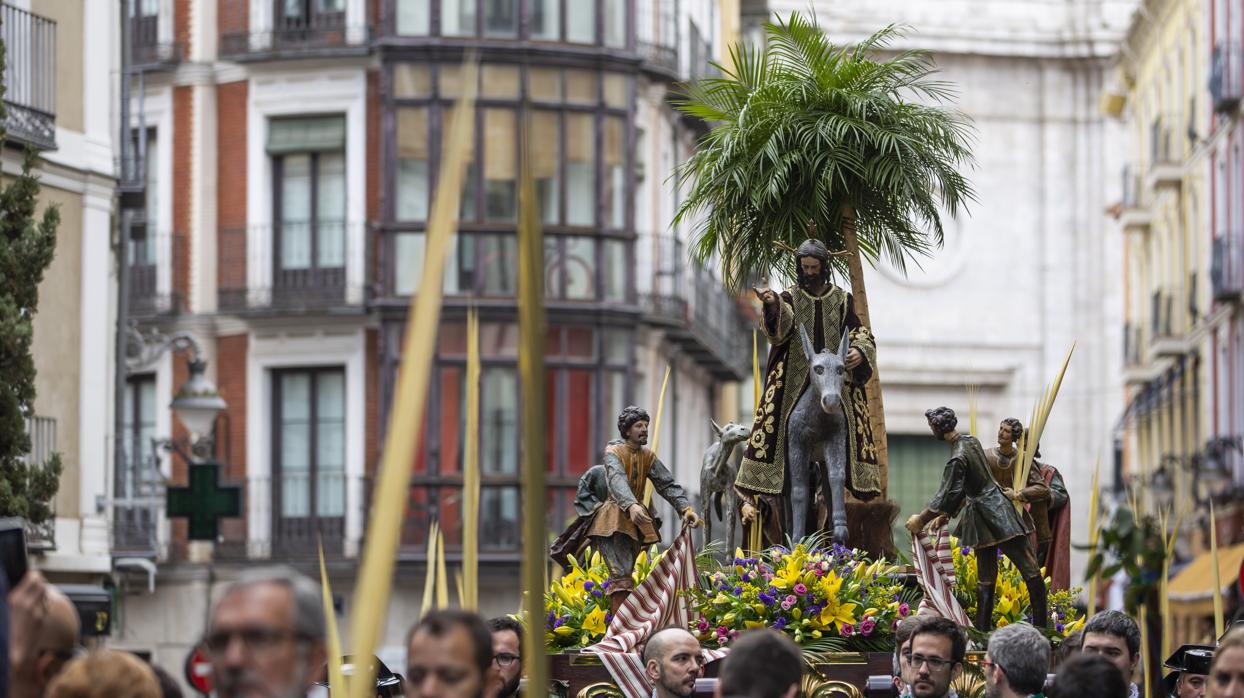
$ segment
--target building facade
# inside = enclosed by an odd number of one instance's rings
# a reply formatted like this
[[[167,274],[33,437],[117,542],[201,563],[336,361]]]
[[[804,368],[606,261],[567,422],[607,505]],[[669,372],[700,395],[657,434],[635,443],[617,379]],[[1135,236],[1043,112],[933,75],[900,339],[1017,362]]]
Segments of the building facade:
[[[927,503],[946,458],[945,446],[930,438],[923,411],[939,405],[953,406],[967,428],[969,385],[977,390],[979,437],[992,444],[1000,419],[1014,416],[1027,424],[1038,397],[1053,378],[1073,341],[1077,347],[1041,445],[1044,459],[1062,472],[1072,493],[1072,539],[1083,541],[1094,462],[1100,457],[1108,476],[1111,435],[1121,398],[1117,327],[1121,324],[1120,275],[1102,271],[1119,268],[1122,260],[1101,212],[1114,196],[1111,162],[1117,157],[1118,128],[1099,113],[1098,98],[1132,2],[1041,3],[1022,0],[968,0],[950,3],[912,3],[896,1],[812,3],[820,23],[838,43],[856,42],[901,17],[913,30],[893,46],[929,50],[943,79],[958,89],[954,106],[975,121],[975,169],[967,174],[979,197],[958,220],[947,220],[945,245],[903,275],[886,266],[865,270],[889,437],[889,495],[903,508],[897,524]],[[755,36],[762,19],[807,9],[804,2],[745,3],[744,36]],[[1073,550],[1073,579],[1082,567],[1081,553]],[[898,542],[907,534],[896,528]]]
[[[59,206],[60,217],[54,258],[39,287],[39,309],[33,320],[32,352],[36,369],[34,415],[27,421],[33,447],[28,460],[39,464],[59,452],[64,468],[54,506],[55,520],[30,533],[30,565],[58,584],[101,585],[112,571],[105,503],[110,446],[114,306],[111,293],[115,278],[111,261],[113,196],[116,184],[114,160],[116,128],[108,106],[113,98],[109,88],[117,47],[115,31],[87,31],[88,26],[118,27],[103,4],[75,0],[21,1],[0,3],[0,35],[6,48],[4,76],[5,138],[0,158],[6,181],[20,171],[27,147],[38,153],[33,172],[40,180],[38,216],[49,206]]]
[[[723,19],[715,2],[624,0],[412,0],[222,1],[141,0],[133,20],[133,56],[143,78],[131,101],[136,151],[145,154],[147,197],[135,220],[128,308],[146,333],[193,335],[228,406],[216,424],[215,452],[227,479],[244,487],[244,517],[224,520],[214,546],[189,543],[183,520],[168,521],[158,501],[161,481],[184,482],[186,461],[163,446],[186,437],[166,404],[187,374],[183,357],[167,352],[131,367],[125,439],[130,453],[114,475],[127,489],[113,511],[117,554],[156,563],[155,577],[127,571],[115,645],[151,652],[167,667],[182,663],[203,627],[176,619],[205,618],[213,589],[248,565],[284,561],[311,571],[322,539],[335,591],[349,602],[413,290],[417,287],[445,125],[461,90],[462,58],[473,51],[481,65],[474,136],[456,244],[449,258],[428,415],[414,464],[385,647],[401,656],[401,636],[417,615],[429,522],[437,519],[445,533],[451,568],[459,557],[464,391],[480,393],[482,611],[511,613],[518,605],[519,532],[516,217],[520,145],[527,138],[544,231],[548,323],[549,531],[566,525],[577,476],[599,459],[622,406],[636,402],[653,412],[665,367],[671,368],[659,450],[680,481],[695,491],[701,454],[711,441],[710,419],[738,415],[736,382],[749,373],[749,333],[739,307],[710,271],[688,263],[684,231],[668,226],[679,197],[668,178],[704,126],[679,118],[667,101],[678,81],[706,73],[720,48]],[[478,385],[465,384],[465,314],[471,305],[480,310],[483,373]]]

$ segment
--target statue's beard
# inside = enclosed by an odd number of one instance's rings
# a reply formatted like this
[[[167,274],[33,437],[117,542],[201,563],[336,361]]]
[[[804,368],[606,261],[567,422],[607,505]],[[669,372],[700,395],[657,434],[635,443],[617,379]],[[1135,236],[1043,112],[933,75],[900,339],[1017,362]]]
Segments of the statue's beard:
[[[815,275],[805,275],[802,271],[797,274],[797,282],[799,287],[805,291],[810,292],[814,292],[823,286],[828,280],[829,276],[827,270]]]

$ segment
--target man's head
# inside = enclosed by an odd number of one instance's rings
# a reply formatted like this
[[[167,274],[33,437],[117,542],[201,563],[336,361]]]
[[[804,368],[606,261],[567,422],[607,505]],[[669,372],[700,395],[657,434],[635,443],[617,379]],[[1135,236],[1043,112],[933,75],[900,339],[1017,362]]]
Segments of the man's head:
[[[1216,649],[1209,679],[1209,694],[1215,698],[1244,698],[1244,630],[1235,627],[1221,639]]]
[[[456,609],[431,612],[410,629],[407,640],[407,696],[411,698],[480,698],[484,695],[488,671],[494,656],[492,636],[484,622],[474,614]]]
[[[913,632],[909,648],[904,653],[908,666],[908,672],[905,678],[911,689],[911,695],[915,698],[942,698],[948,694],[951,682],[962,673],[962,663],[966,650],[966,638],[954,622],[946,618],[930,617],[917,626]]]
[[[1022,424],[1018,419],[1011,417],[1002,420],[999,426],[997,439],[999,445],[1009,446],[1018,442],[1022,436],[1024,431]]]
[[[670,627],[658,631],[650,636],[644,648],[642,657],[647,678],[655,685],[657,698],[689,698],[694,692],[695,681],[701,674],[703,661],[700,646],[696,638],[683,628]]]
[[[927,410],[925,413],[926,419],[932,432],[937,439],[943,439],[946,434],[952,433],[957,425],[957,418],[954,412],[951,408],[943,406]]]
[[[799,247],[796,253],[797,263],[797,281],[800,288],[809,292],[816,292],[822,289],[829,280],[829,256],[827,248],[820,240],[812,239],[806,239]]]
[[[1164,662],[1164,668],[1175,670],[1165,676],[1163,680],[1164,687],[1169,694],[1178,698],[1204,698],[1207,688],[1209,675],[1214,655],[1214,647],[1194,645],[1183,645]]]
[[[326,624],[319,585],[290,567],[279,566],[256,569],[245,573],[227,587],[212,607],[204,643],[210,655],[217,694],[222,698],[282,698],[305,695],[314,682],[316,673],[326,660]]]
[[[1061,666],[1061,664],[1072,656],[1082,651],[1083,629],[1077,629],[1065,637],[1060,644],[1056,653],[1056,665]]]
[[[929,616],[911,615],[899,623],[895,631],[895,648],[892,663],[893,680],[895,684],[895,688],[901,692],[903,688],[907,686],[906,679],[910,665],[906,657],[909,653],[911,637],[920,626]]]
[[[1129,691],[1128,683],[1113,664],[1102,656],[1093,654],[1079,653],[1071,657],[1064,663],[1060,665],[1056,673],[1051,698],[1083,698],[1088,695],[1094,698],[1127,698]]]
[[[69,662],[65,669],[48,687],[47,698],[114,698],[121,695],[130,698],[161,698],[161,688],[152,667],[127,651],[102,650]]]
[[[1126,682],[1130,682],[1140,657],[1140,631],[1135,621],[1120,611],[1114,610],[1105,610],[1094,615],[1085,626],[1081,652],[1102,656],[1118,668]]]
[[[637,406],[632,405],[624,408],[619,415],[617,422],[619,432],[623,440],[641,445],[646,445],[648,438],[648,428],[650,421],[649,414],[643,409]]]
[[[519,622],[507,615],[488,620],[487,626],[491,633],[493,654],[488,672],[486,692],[491,698],[508,698],[517,695],[523,668],[522,659],[522,644],[523,628]]]
[[[800,690],[804,662],[799,649],[787,635],[768,629],[758,629],[743,633],[731,645],[731,651],[722,664],[714,697],[745,696],[749,698],[793,698]]]
[[[31,637],[20,639],[28,645],[19,654],[16,647],[11,647],[11,656],[20,654],[21,659],[11,665],[11,679],[14,696],[42,696],[51,682],[74,656],[80,632],[80,621],[78,613],[71,600],[55,586],[45,585],[46,612],[40,623],[31,628]]]
[[[1021,697],[1042,692],[1050,663],[1050,645],[1044,636],[1030,624],[1018,623],[995,630],[989,639],[984,672],[988,698],[1006,698]]]

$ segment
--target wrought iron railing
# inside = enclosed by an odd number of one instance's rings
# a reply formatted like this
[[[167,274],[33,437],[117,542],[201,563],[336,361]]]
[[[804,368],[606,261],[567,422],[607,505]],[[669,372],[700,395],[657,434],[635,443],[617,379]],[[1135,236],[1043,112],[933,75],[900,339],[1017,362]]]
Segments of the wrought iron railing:
[[[177,233],[161,232],[149,229],[144,231],[142,236],[131,240],[127,256],[129,267],[128,309],[131,317],[141,319],[176,314],[182,310],[184,301],[182,294],[177,291],[175,280],[178,269],[188,270],[187,241],[186,236]]]
[[[351,269],[361,274],[366,266],[358,262],[366,257],[366,225],[338,220],[323,220],[314,222],[300,221],[221,229],[218,239],[219,279],[219,305],[222,310],[233,311],[258,310],[309,311],[359,306],[363,304],[366,286],[361,278],[351,279]]]
[[[1210,276],[1214,301],[1238,301],[1244,289],[1244,236],[1238,231],[1222,232],[1213,241]]]
[[[0,37],[3,41],[5,54],[4,79],[5,127],[7,139],[26,143],[38,149],[55,149],[56,77],[56,22],[47,18],[4,3],[0,7]]]
[[[1244,95],[1244,60],[1242,60],[1240,42],[1233,40],[1219,42],[1213,47],[1210,74],[1208,86],[1214,110],[1222,112],[1232,110]]]
[[[367,43],[372,33],[372,27],[366,24],[357,26],[348,24],[344,10],[330,9],[319,9],[321,2],[289,2],[283,0],[224,0],[218,10],[221,15],[220,53],[224,56],[238,57],[247,54],[266,54],[271,53],[294,54],[304,53],[312,55],[327,50],[352,49],[367,50]],[[257,28],[250,25],[251,10],[250,5],[265,1],[270,4],[271,27]]]
[[[130,20],[131,65],[136,68],[151,69],[174,65],[183,59],[182,45],[170,36],[171,32],[161,32],[162,23],[165,27],[173,27],[173,17],[163,17],[159,14],[146,14],[139,11],[132,13]],[[132,5],[138,5],[140,0],[131,0]],[[170,10],[176,3],[166,3]]]
[[[646,63],[674,73],[678,71],[678,24],[675,4],[669,0],[636,0],[636,49]]]

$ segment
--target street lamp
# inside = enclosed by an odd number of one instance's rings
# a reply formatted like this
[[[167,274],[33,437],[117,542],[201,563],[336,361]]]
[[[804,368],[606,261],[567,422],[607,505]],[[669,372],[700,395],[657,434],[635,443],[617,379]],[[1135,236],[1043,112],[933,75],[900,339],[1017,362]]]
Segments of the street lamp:
[[[211,432],[217,416],[227,406],[216,387],[206,376],[206,361],[202,360],[195,351],[189,361],[190,376],[179,389],[170,406],[182,423],[191,434],[192,450],[197,458],[203,458],[210,454]]]

